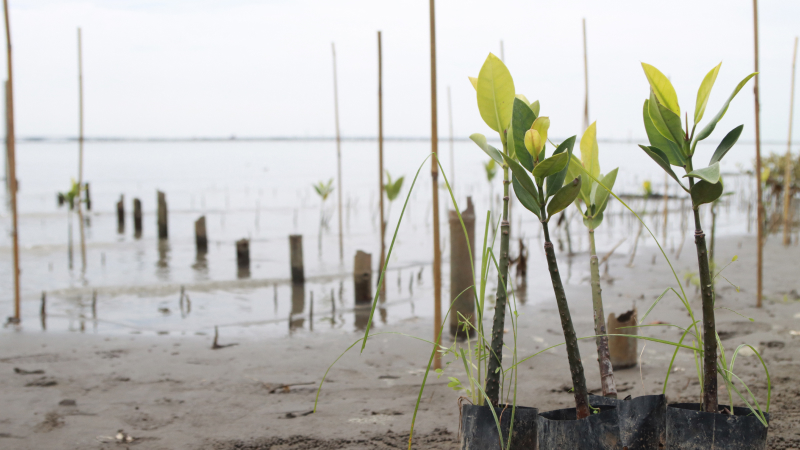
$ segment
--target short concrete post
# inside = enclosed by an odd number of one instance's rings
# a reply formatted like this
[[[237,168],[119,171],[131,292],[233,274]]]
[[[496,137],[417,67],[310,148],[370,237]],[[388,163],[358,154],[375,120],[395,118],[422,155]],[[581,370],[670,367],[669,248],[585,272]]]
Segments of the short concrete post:
[[[157,191],[157,213],[158,233],[159,239],[168,239],[168,216],[166,199],[164,193],[160,191]]]
[[[302,235],[289,235],[290,245],[290,254],[291,276],[293,283],[304,283],[304,277],[303,249],[302,240]]]
[[[249,269],[250,265],[249,248],[249,239],[242,239],[236,242],[237,263],[238,269]]]
[[[459,322],[463,317],[468,319],[475,326],[475,305],[473,285],[474,285],[474,269],[467,244],[467,238],[469,241],[469,247],[475,252],[475,217],[474,208],[471,197],[467,197],[467,207],[461,214],[468,236],[465,238],[463,229],[457,213],[449,210],[450,246],[451,251],[450,260],[450,300],[452,304],[452,309],[450,315],[450,334],[455,337],[459,331]],[[473,336],[475,332],[474,328],[469,328],[469,336]],[[464,332],[461,330],[460,337],[465,338]]]
[[[137,238],[141,237],[142,233],[142,217],[143,219],[141,202],[138,198],[134,198],[133,205],[134,232],[135,237]]]
[[[206,225],[205,216],[201,216],[200,218],[195,221],[195,225],[196,245],[197,253],[206,253],[208,248],[207,244]]]
[[[372,278],[371,259],[371,254],[358,250],[354,259],[354,270],[355,302],[356,304],[372,302],[371,283]]]
[[[631,337],[609,336],[609,349],[611,362],[614,370],[622,369],[636,366],[638,357],[637,350],[637,339]],[[617,318],[614,313],[609,314],[607,324],[608,334],[619,334],[638,335],[638,328],[625,328],[637,325],[637,310],[634,306],[632,310],[622,314]]]
[[[117,210],[118,230],[118,234],[123,234],[125,226],[125,220],[124,213],[125,215],[124,204],[124,195],[121,195],[119,200],[116,205]]]

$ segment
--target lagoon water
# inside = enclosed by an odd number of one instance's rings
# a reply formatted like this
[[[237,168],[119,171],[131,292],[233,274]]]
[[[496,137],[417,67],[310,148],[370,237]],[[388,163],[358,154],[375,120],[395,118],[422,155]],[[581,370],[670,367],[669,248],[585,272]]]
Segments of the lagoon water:
[[[339,259],[336,190],[323,205],[310,185],[336,177],[336,149],[334,141],[228,141],[197,142],[86,142],[84,176],[91,188],[92,211],[86,214],[86,270],[82,271],[77,215],[56,204],[56,192],[66,191],[77,172],[77,142],[19,142],[18,163],[23,325],[28,330],[42,329],[38,318],[41,292],[48,292],[47,332],[76,331],[107,333],[210,333],[217,324],[228,334],[272,335],[333,330],[348,332],[364,327],[366,312],[353,309],[352,263],[356,249],[370,252],[377,270],[379,245],[377,142],[371,141],[342,142],[343,259]],[[428,142],[394,141],[385,143],[385,167],[395,177],[406,176],[400,197],[391,207],[387,230],[388,245],[416,171],[422,167],[398,233],[387,276],[387,298],[376,314],[377,324],[432,316],[431,185]],[[487,208],[500,209],[501,171],[490,188],[481,164],[488,159],[472,142],[454,143],[455,196],[462,210],[471,195],[476,208],[476,245],[481,245]],[[737,192],[724,200],[716,223],[719,235],[748,234],[748,203],[753,197],[752,177],[736,174],[751,168],[753,145],[740,144],[726,158],[723,165],[727,190]],[[517,255],[519,238],[530,250],[526,288],[518,290],[521,311],[551,298],[535,286],[549,283],[542,259],[539,221],[515,202],[512,207],[512,256]],[[633,143],[599,143],[604,170],[620,166],[616,193],[641,194],[643,181],[650,180],[655,192],[663,193],[664,175]],[[623,240],[615,254],[628,258],[640,225],[618,202],[613,202],[598,235],[598,254],[604,254]],[[586,233],[573,207],[566,214],[575,257],[567,258],[566,230],[561,226],[552,231],[567,267],[566,283],[587,283]],[[4,233],[0,240],[0,311],[10,315],[13,295],[9,209],[2,208]],[[288,237],[302,233],[307,283],[302,291],[291,292]],[[691,232],[681,233],[681,225],[691,226],[680,209],[681,200],[671,200],[665,249],[674,251]],[[645,220],[660,240],[663,235],[663,199],[632,199],[629,204],[638,212],[646,211]],[[448,300],[449,235],[446,210],[452,208],[446,188],[440,187],[443,256],[443,299]],[[169,212],[169,240],[158,242],[156,222],[156,189],[166,193]],[[205,214],[210,248],[204,258],[195,254],[193,221]],[[234,241],[250,238],[251,273],[238,273]],[[132,198],[141,198],[144,212],[143,236],[133,237]],[[126,226],[123,234],[117,233],[116,204],[122,194],[125,200]],[[442,141],[439,147],[444,171],[451,172],[450,143]],[[182,313],[178,304],[180,286],[185,286],[193,308]],[[97,290],[97,319],[93,319],[91,302]],[[655,245],[644,231],[638,245]],[[706,144],[697,153],[711,155],[714,144]],[[68,242],[71,220],[73,245],[71,259]],[[783,149],[763,146],[763,154]],[[711,217],[706,213],[704,223],[708,233]],[[668,193],[679,195],[672,182]],[[314,317],[308,320],[313,297]]]

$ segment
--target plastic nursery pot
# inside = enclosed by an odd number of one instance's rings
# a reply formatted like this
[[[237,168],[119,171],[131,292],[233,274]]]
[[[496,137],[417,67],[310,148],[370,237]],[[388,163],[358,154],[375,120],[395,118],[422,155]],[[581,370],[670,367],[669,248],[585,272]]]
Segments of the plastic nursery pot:
[[[494,409],[500,421],[504,447],[501,447],[496,423],[493,415],[488,405],[479,406],[468,404],[463,404],[461,410],[461,450],[496,450],[505,449],[508,444],[508,437],[512,413],[512,405],[500,405]],[[512,431],[511,444],[510,449],[534,449],[537,437],[537,421],[538,409],[527,407],[516,406],[514,413],[514,425]]]
[[[588,396],[591,406],[606,405],[616,406],[618,415],[620,443],[625,450],[651,450],[663,449],[666,442],[666,397],[662,394],[657,395],[648,395],[625,400],[592,395]]]
[[[576,408],[562,409],[540,413],[537,418],[538,438],[538,450],[620,450],[618,414],[615,406],[598,405],[599,412],[577,421]]]
[[[669,405],[667,409],[666,431],[667,449],[680,450],[765,450],[768,430],[748,408],[740,407],[734,407],[733,411],[734,415],[704,412],[700,410],[701,405],[697,403],[678,403]],[[725,405],[719,405],[720,409],[729,407]],[[769,423],[769,414],[764,415]]]

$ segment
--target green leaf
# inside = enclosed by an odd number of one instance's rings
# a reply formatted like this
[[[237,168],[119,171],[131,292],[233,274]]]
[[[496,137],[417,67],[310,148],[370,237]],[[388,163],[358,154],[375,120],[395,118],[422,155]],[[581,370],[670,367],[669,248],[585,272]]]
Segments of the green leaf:
[[[722,195],[724,187],[721,179],[718,183],[712,184],[700,179],[691,189],[691,196],[693,205],[696,206],[707,203],[711,203]]]
[[[527,170],[533,171],[533,158],[527,150],[524,143],[525,137],[525,133],[529,130],[535,119],[534,115],[527,104],[519,98],[515,98],[512,116],[511,129],[511,135],[512,139],[508,140],[509,153],[515,156]]]
[[[548,176],[553,175],[565,168],[569,161],[569,155],[563,152],[555,155],[540,162],[533,170],[533,175],[538,178],[544,178]]]
[[[514,187],[514,192],[519,201],[523,206],[534,214],[541,219],[541,214],[540,207],[536,198],[529,193],[526,189],[522,187],[515,175],[512,179],[512,183]]]
[[[514,83],[510,73],[502,61],[497,57],[490,53],[481,69],[478,77],[477,92],[478,107],[482,118],[489,127],[503,135],[503,131],[507,129],[510,123],[515,95]]]
[[[595,214],[596,215],[592,217],[584,217],[583,220],[584,225],[589,229],[594,230],[599,227],[603,220],[603,212]]]
[[[528,106],[530,103],[525,95],[521,94],[515,94],[515,98],[523,101],[528,108],[531,108]]]
[[[715,151],[709,163],[710,165],[720,161],[733,146],[736,143],[742,132],[744,125],[740,125],[729,132],[721,142]]]
[[[677,181],[682,188],[688,192],[688,191],[674,172],[671,167],[669,163],[665,154],[659,149],[655,147],[648,147],[643,145],[639,145],[651,158],[676,181]]]
[[[398,196],[403,184],[404,179],[403,175],[393,182],[392,183],[391,177],[388,171],[386,171],[387,178],[387,182],[384,187],[387,197],[389,201],[394,201]]]
[[[758,73],[752,73],[746,77],[738,84],[721,109],[701,131],[700,131],[695,140],[697,142],[704,140],[713,132],[717,124],[722,118],[726,112],[732,100],[750,79]]]
[[[602,187],[603,186],[598,185],[594,200],[594,204],[597,211],[602,211],[605,207],[609,195],[609,191]],[[601,179],[603,185],[609,189],[613,189],[619,168],[615,168]]]
[[[680,108],[678,102],[678,98],[674,88],[667,77],[655,67],[645,63],[641,63],[649,83],[659,102],[676,115],[680,116]]]
[[[530,104],[531,111],[532,110],[533,111],[535,116],[538,117],[540,112],[540,104],[538,100],[537,100]]]
[[[549,202],[547,206],[548,219],[554,215],[560,212],[572,204],[577,197],[581,189],[581,178],[577,177],[569,183],[559,189]]]
[[[591,179],[584,172],[585,170],[580,160],[573,154],[567,169],[567,173],[565,179],[571,180],[577,177],[581,177],[584,184],[590,184]],[[590,189],[586,189],[582,188],[580,195],[586,205],[590,205],[589,193]]]
[[[711,184],[714,184],[718,182],[720,178],[720,172],[719,163],[717,162],[709,166],[701,169],[697,169],[690,172],[683,176],[684,178],[689,177],[693,177],[701,179]]]
[[[656,128],[649,114],[649,104],[650,100],[645,100],[643,111],[643,116],[645,128],[651,146],[653,146],[662,150],[668,158],[670,164],[681,167],[685,165],[685,160],[682,153],[677,145],[662,135]]]
[[[678,145],[681,143],[675,141],[670,130],[667,126],[658,106],[658,102],[652,90],[651,91],[648,103],[648,112],[655,128],[662,136]]]
[[[569,164],[565,164],[565,167],[560,171],[553,175],[547,177],[546,182],[546,194],[548,197],[554,195],[563,185],[569,169]],[[564,154],[568,154],[568,161],[572,159],[573,148],[577,136],[572,136],[559,145],[554,152],[554,155]]]
[[[680,148],[685,145],[685,133],[682,127],[680,116],[676,115],[670,110],[666,108],[661,104],[657,104],[661,116],[675,143]]]
[[[515,160],[509,156],[502,154],[503,157],[510,168],[515,178],[518,179],[520,186],[535,198],[538,194],[537,190],[526,170]]]
[[[478,82],[478,78],[474,77],[468,77],[468,78],[471,83],[473,87],[476,91],[477,93]]]
[[[593,122],[584,133],[580,141],[581,159],[584,167],[588,173],[597,178],[600,174],[599,153],[596,137],[596,122]]]
[[[488,144],[486,137],[482,134],[478,133],[473,133],[470,137],[488,156],[497,162],[502,165],[505,162],[499,150]]]
[[[722,63],[720,62],[717,66],[712,69],[704,78],[698,90],[694,118],[694,124],[700,123],[704,114],[711,91],[720,69]]]

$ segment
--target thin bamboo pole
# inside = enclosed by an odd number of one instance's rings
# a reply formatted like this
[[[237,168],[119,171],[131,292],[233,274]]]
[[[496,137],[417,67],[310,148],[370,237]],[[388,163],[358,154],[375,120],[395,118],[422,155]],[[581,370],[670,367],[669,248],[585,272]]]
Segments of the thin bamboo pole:
[[[756,74],[754,86],[755,110],[756,157],[756,169],[755,173],[757,198],[756,197],[757,210],[757,307],[762,307],[763,281],[763,223],[764,211],[762,199],[762,188],[761,175],[762,169],[760,147],[760,112],[759,89],[759,80],[760,76]],[[758,18],[758,9],[757,0],[753,0],[754,38],[754,60],[755,72],[759,72]]]
[[[339,120],[338,97],[337,71],[336,64],[336,58],[335,43],[332,43],[333,67],[334,94],[335,116],[336,137],[337,157],[337,174],[338,180],[337,184],[338,210],[339,253],[340,255],[340,262],[344,262],[342,224],[342,186],[341,163],[341,144]]]
[[[448,106],[449,128],[450,161],[450,184],[453,190],[455,188],[454,148],[454,140],[452,110],[451,93],[450,86],[448,86]]]
[[[18,226],[17,201],[17,185],[15,155],[15,139],[13,89],[12,48],[10,34],[8,0],[3,0],[7,43],[7,63],[8,77],[6,87],[7,129],[7,150],[9,181],[11,202],[12,222],[13,258],[14,298],[14,314],[13,321],[19,324],[21,320],[20,303],[20,280],[19,257]]]
[[[78,183],[78,212],[80,236],[82,269],[82,273],[85,273],[86,269],[85,227],[82,209],[83,196],[82,194],[84,186],[83,183],[83,163],[84,131],[83,85],[82,68],[82,42],[81,29],[78,27],[78,71],[79,93],[79,140]]]
[[[436,54],[435,25],[435,0],[429,0],[430,34],[431,106],[431,143],[433,156],[431,168],[432,186],[433,228],[433,253],[434,259],[433,264],[434,298],[434,338],[436,343],[440,339],[442,322],[441,311],[441,258],[439,212],[438,189],[438,134],[437,111]],[[436,352],[434,363],[434,369],[441,368],[440,352]]]
[[[584,56],[585,90],[584,119],[583,117],[583,130],[587,129],[589,125],[589,91],[588,68],[588,55],[587,44],[586,25],[586,21],[584,17],[583,22],[583,42]]]
[[[792,139],[793,117],[795,83],[796,63],[798,43],[798,36],[795,40],[792,64],[792,74],[790,96],[789,129],[788,135],[787,150],[785,161],[784,188],[783,203],[783,220],[784,224],[783,235],[783,245],[788,246],[791,242],[790,234],[791,230],[790,208],[791,194],[792,164],[791,151]]]
[[[378,136],[379,158],[379,193],[381,248],[379,270],[383,270],[385,262],[385,240],[386,222],[384,216],[384,199],[383,176],[384,172],[383,157],[383,136],[382,81],[382,49],[381,32],[377,31],[378,47]],[[383,283],[381,290],[381,296],[385,298],[386,288],[386,283]]]
[[[504,53],[504,45],[503,40],[500,40],[500,59],[504,62],[505,62]]]

